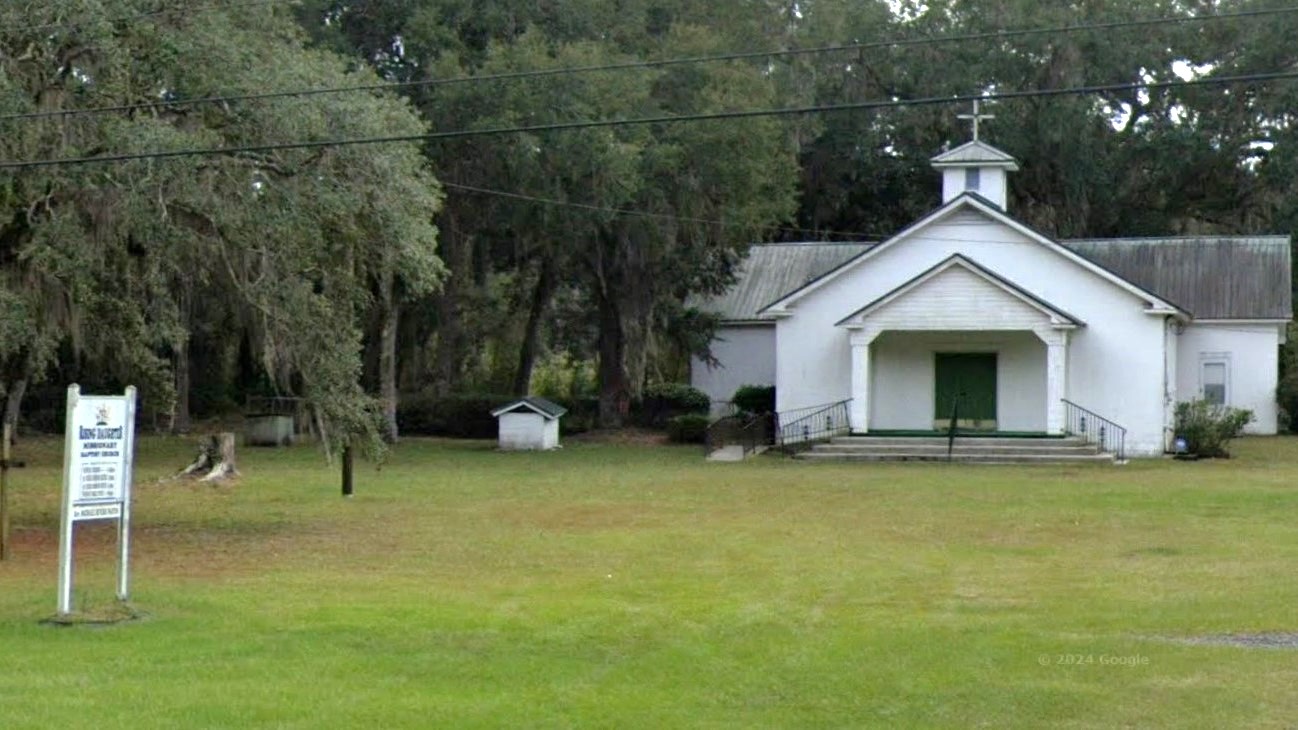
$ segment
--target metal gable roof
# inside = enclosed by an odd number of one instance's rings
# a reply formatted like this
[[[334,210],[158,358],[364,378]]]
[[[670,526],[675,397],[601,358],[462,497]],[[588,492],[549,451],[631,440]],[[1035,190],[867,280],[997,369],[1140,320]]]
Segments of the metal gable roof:
[[[499,407],[491,412],[492,417],[496,417],[515,410],[530,410],[542,416],[548,420],[558,418],[567,413],[567,409],[547,399],[534,396],[528,396]]]
[[[1017,162],[1011,155],[983,142],[975,140],[933,157],[930,161],[934,167],[962,167],[978,165],[985,165],[1005,168],[1011,171],[1018,170]]]
[[[1063,240],[1059,244],[1128,282],[1184,309],[1196,319],[1290,319],[1292,314],[1290,237],[1286,236],[1206,236],[1200,237]],[[737,283],[723,295],[696,303],[701,308],[715,313],[727,322],[760,321],[759,312],[767,305],[802,288],[870,250],[876,243],[802,243],[755,245],[740,268]]]
[[[1061,244],[1127,280],[1153,292],[1185,309],[1196,319],[1291,319],[1293,315],[1290,240],[1289,236],[1198,236],[1192,237],[1064,240]]]
[[[871,243],[811,243],[758,244],[750,248],[747,257],[738,269],[736,283],[728,291],[716,297],[690,302],[699,308],[716,314],[726,321],[755,321],[760,319],[759,312],[770,303],[820,277],[867,251],[875,244]]]
[[[1002,209],[976,193],[964,192],[883,242],[875,245],[852,260],[773,301],[759,312],[764,315],[777,315],[785,313],[792,302],[818,288],[830,279],[850,266],[862,264],[879,252],[912,236],[946,216],[966,210],[979,211],[986,216],[1053,250],[1141,299],[1146,300],[1151,308],[1148,313],[1175,313],[1188,317],[1188,312],[1174,303],[1163,300],[1157,294],[1135,284],[1063,245],[1051,237],[1036,230],[1010,216]]]

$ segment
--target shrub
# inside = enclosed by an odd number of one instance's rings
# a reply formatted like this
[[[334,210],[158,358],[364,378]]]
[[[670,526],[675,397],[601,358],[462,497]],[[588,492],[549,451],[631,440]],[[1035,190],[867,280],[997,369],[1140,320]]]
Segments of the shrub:
[[[569,411],[560,419],[560,427],[561,435],[568,435],[584,433],[596,428],[598,422],[599,402],[598,397],[576,397],[572,398],[555,398],[549,399],[562,406]]]
[[[1280,409],[1279,418],[1281,427],[1288,432],[1298,434],[1298,322],[1290,322],[1287,328],[1287,337],[1279,352],[1279,379],[1276,396]]]
[[[667,433],[670,441],[676,443],[689,443],[700,444],[704,442],[706,431],[710,421],[708,415],[693,413],[676,416],[667,421]]]
[[[1286,430],[1292,433],[1298,433],[1298,369],[1291,367],[1281,378],[1277,390],[1277,402],[1281,409],[1281,414]]]
[[[1186,439],[1188,452],[1199,456],[1214,458],[1229,458],[1226,447],[1230,440],[1240,435],[1247,424],[1254,420],[1253,411],[1212,404],[1202,400],[1177,403],[1175,414],[1175,436]]]
[[[711,405],[710,398],[703,392],[686,384],[680,383],[656,383],[645,388],[641,401],[634,409],[633,420],[641,425],[657,428],[663,427],[671,418],[681,415],[697,413],[707,414]]]
[[[731,399],[734,406],[740,411],[746,413],[759,414],[775,412],[776,394],[774,386],[752,385],[743,385],[735,391]]]
[[[516,399],[512,396],[493,394],[461,394],[437,397],[430,394],[420,393],[403,397],[399,403],[397,417],[400,433],[412,435],[426,435],[489,439],[497,436],[497,421],[489,412],[493,409]]]

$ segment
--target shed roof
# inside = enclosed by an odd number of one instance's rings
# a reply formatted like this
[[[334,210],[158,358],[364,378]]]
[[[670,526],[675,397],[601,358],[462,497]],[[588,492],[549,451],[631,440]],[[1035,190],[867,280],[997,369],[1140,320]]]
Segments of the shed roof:
[[[547,399],[534,396],[529,396],[499,407],[491,412],[492,417],[498,417],[507,413],[519,410],[529,410],[538,414],[549,420],[558,418],[566,413],[567,409]]]
[[[693,302],[700,308],[716,314],[726,321],[757,321],[759,311],[785,294],[797,289],[826,274],[867,251],[875,244],[867,242],[849,243],[825,243],[809,242],[754,245],[738,269],[736,283],[725,293],[716,297]]]
[[[1127,280],[1151,291],[1186,310],[1196,319],[1289,319],[1293,317],[1290,241],[1288,236],[1199,236],[1201,237],[1061,240],[1063,245]]]

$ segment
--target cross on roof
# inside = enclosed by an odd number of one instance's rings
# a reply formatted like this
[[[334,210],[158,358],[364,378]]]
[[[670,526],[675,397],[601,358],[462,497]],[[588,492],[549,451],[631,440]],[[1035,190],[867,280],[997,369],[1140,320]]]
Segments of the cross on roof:
[[[958,114],[957,119],[972,120],[972,132],[974,141],[979,141],[979,127],[980,121],[994,119],[996,115],[986,114],[980,114],[980,100],[974,99],[972,102],[972,114]]]

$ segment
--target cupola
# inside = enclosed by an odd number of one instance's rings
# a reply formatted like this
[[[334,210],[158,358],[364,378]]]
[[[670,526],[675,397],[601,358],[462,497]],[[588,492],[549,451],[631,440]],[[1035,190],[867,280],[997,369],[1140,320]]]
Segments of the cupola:
[[[1004,210],[1008,209],[1007,173],[1019,170],[1016,160],[1007,153],[979,140],[979,121],[993,116],[979,114],[978,104],[975,100],[973,114],[959,117],[973,120],[973,140],[930,159],[932,166],[943,173],[943,205],[964,193],[976,194]]]

